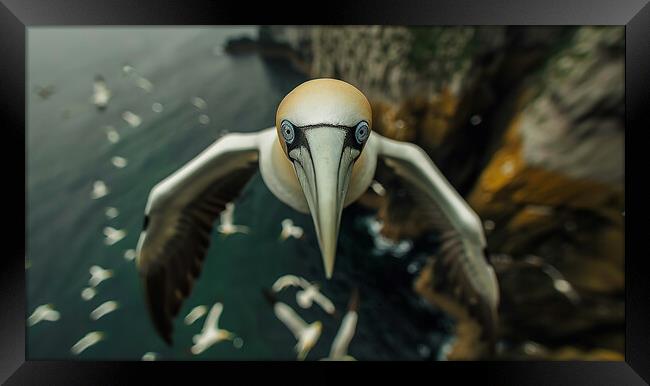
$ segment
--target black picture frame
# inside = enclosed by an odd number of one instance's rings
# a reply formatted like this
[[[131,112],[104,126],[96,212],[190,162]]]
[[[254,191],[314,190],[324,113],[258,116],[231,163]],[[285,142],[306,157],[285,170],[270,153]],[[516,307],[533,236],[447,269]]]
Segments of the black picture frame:
[[[647,273],[647,253],[641,242],[646,238],[647,228],[641,206],[648,196],[642,177],[630,178],[631,170],[644,163],[628,162],[634,146],[644,146],[642,130],[650,128],[647,111],[650,106],[650,7],[645,0],[567,0],[559,1],[455,0],[433,1],[358,1],[337,7],[331,2],[321,3],[304,2],[298,5],[281,5],[276,2],[245,3],[234,1],[193,1],[173,2],[169,0],[110,1],[70,0],[0,0],[0,126],[2,130],[3,199],[5,248],[0,265],[0,380],[12,385],[37,384],[94,385],[168,381],[180,382],[205,376],[217,383],[216,374],[233,374],[238,385],[251,377],[277,378],[304,377],[300,382],[341,382],[350,376],[381,379],[388,382],[409,381],[413,375],[438,385],[445,378],[461,384],[468,380],[497,385],[636,385],[650,382],[650,288]],[[356,24],[465,25],[624,25],[626,33],[626,114],[625,159],[628,172],[625,180],[626,204],[632,202],[633,210],[627,210],[626,221],[631,217],[640,224],[626,228],[626,339],[625,362],[531,362],[329,363],[157,362],[27,361],[25,357],[25,255],[27,235],[24,219],[27,212],[25,174],[25,97],[26,31],[32,26],[93,25],[169,25],[256,24]]]

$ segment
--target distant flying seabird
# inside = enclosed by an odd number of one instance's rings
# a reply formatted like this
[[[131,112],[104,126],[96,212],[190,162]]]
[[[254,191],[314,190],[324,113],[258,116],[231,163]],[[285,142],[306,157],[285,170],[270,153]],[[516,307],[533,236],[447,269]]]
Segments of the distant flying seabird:
[[[277,293],[290,286],[302,288],[296,293],[296,300],[299,306],[305,309],[310,308],[314,301],[329,314],[334,314],[335,310],[334,304],[324,294],[320,292],[320,288],[317,284],[311,283],[304,278],[293,275],[284,275],[276,280],[272,287],[273,291]]]
[[[356,329],[358,317],[359,295],[357,290],[355,289],[349,302],[348,310],[343,319],[332,344],[329,356],[320,360],[327,361],[355,361],[356,359],[348,354],[348,348],[351,341],[354,336]]]
[[[108,103],[111,97],[111,92],[108,88],[104,79],[101,75],[96,75],[94,80],[93,87],[92,103],[100,110],[106,109]]]
[[[143,229],[137,247],[137,266],[144,285],[150,314],[157,331],[169,345],[172,341],[173,320],[179,312],[183,300],[189,296],[194,281],[199,275],[210,243],[213,224],[228,203],[234,201],[258,170],[270,191],[282,202],[300,212],[311,214],[321,252],[325,276],[332,278],[342,209],[356,200],[367,191],[373,181],[378,166],[384,167],[401,178],[422,200],[423,209],[434,219],[433,223],[444,236],[444,248],[439,252],[436,278],[442,278],[446,287],[474,312],[492,343],[494,338],[499,294],[495,273],[485,256],[486,243],[480,219],[448,182],[425,152],[414,144],[392,140],[373,132],[371,106],[360,90],[345,82],[333,79],[314,79],[299,85],[284,98],[277,109],[275,126],[255,133],[234,133],[223,136],[196,157],[153,188],[146,204]]]
[[[316,321],[309,324],[298,315],[291,307],[284,303],[278,301],[272,291],[264,290],[264,294],[267,300],[273,307],[274,314],[292,333],[297,341],[294,349],[297,354],[297,359],[301,361],[304,360],[310,351],[316,344],[321,335],[323,326],[321,321]]]
[[[219,328],[219,320],[223,310],[223,303],[217,303],[212,306],[207,316],[200,334],[194,335],[193,340],[194,345],[191,348],[192,354],[196,355],[200,354],[215,344],[225,340],[232,340],[236,337],[232,332]]]

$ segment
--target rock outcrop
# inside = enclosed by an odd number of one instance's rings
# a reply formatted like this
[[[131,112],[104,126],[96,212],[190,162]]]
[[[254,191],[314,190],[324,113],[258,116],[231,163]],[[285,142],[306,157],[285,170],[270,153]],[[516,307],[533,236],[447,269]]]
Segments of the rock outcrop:
[[[391,138],[415,142],[424,148],[451,182],[483,219],[488,242],[501,287],[501,354],[503,358],[529,359],[622,359],[624,334],[624,34],[623,27],[365,27],[263,28],[264,39],[281,41],[299,56],[303,69],[313,77],[337,77],[356,85],[368,95],[373,106],[374,130]],[[417,239],[428,232],[419,212],[398,181],[389,181],[385,197],[370,192],[360,201],[376,209],[384,225],[384,237]],[[413,286],[425,299],[432,299],[426,266]],[[476,335],[469,321],[458,324],[458,333],[470,340]],[[456,359],[476,358],[470,346],[456,348]]]

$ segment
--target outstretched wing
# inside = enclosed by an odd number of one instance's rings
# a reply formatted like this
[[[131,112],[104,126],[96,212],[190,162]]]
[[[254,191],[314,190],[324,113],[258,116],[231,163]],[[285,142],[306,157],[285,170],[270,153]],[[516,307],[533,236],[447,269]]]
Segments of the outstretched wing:
[[[300,278],[294,275],[289,274],[281,277],[276,280],[272,287],[272,290],[277,293],[287,287],[292,286],[300,286],[304,288],[303,279]]]
[[[387,166],[401,178],[409,193],[415,200],[431,226],[440,232],[442,244],[434,264],[433,290],[466,307],[471,315],[481,324],[484,338],[489,342],[490,350],[494,352],[499,292],[495,272],[485,257],[486,245],[481,220],[449,183],[424,151],[416,145],[392,140],[379,136],[380,140],[380,154]]]
[[[307,324],[291,307],[284,303],[280,302],[276,302],[274,305],[274,312],[277,318],[284,323],[287,328],[293,333],[296,339],[300,339],[301,334],[308,326]]]
[[[332,344],[330,352],[330,358],[337,359],[341,359],[348,354],[348,347],[355,333],[358,317],[359,296],[358,289],[355,289],[353,293],[348,306],[348,310],[342,321],[342,322]]]
[[[172,343],[173,318],[178,314],[183,300],[189,296],[194,280],[199,276],[210,241],[213,223],[229,202],[235,199],[257,170],[257,139],[260,134],[230,134],[221,138],[187,164],[155,186],[151,191],[145,211],[144,227],[137,246],[137,266],[144,285],[150,315],[157,331],[168,344]]]

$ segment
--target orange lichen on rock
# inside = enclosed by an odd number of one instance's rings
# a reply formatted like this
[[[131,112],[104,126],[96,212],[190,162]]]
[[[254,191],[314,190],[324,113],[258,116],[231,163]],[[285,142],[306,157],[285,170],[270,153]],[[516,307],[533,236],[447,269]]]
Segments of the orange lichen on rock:
[[[452,93],[448,87],[443,87],[440,93],[429,96],[417,95],[404,99],[401,103],[397,104],[377,100],[372,103],[374,130],[383,135],[396,140],[416,142],[425,148],[431,149],[441,145],[447,137],[453,130],[459,106],[459,98]]]
[[[449,297],[434,291],[433,286],[433,259],[429,259],[425,267],[413,284],[414,291],[429,302],[445,312],[456,320],[455,329],[455,333],[456,339],[450,351],[446,354],[446,360],[476,360],[485,357],[488,348],[486,343],[480,339],[482,330],[480,324],[473,318],[469,314],[466,308]]]

